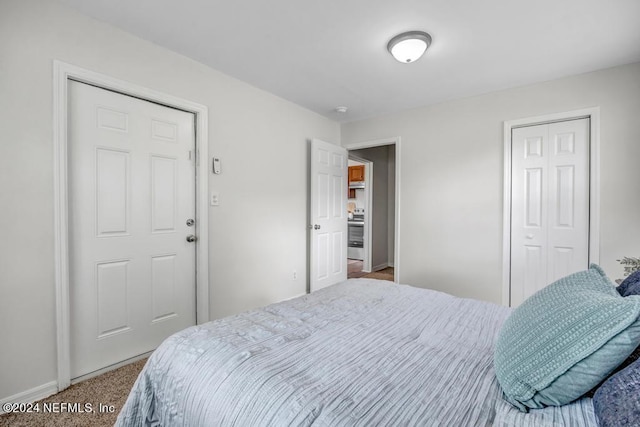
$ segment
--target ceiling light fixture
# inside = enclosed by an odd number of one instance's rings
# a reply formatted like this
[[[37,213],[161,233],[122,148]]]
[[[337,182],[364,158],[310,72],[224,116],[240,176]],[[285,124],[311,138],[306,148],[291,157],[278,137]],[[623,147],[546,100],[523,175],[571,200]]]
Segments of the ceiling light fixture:
[[[413,62],[422,56],[432,42],[432,38],[428,33],[421,31],[411,31],[402,33],[392,38],[387,45],[388,50],[394,58],[400,62],[405,63]]]

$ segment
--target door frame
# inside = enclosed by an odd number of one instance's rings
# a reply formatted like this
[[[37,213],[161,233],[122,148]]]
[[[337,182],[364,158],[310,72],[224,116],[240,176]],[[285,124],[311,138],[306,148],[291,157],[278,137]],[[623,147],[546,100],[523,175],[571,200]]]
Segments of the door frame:
[[[196,234],[202,237],[196,241],[196,323],[200,324],[209,321],[208,249],[208,108],[203,105],[122,80],[75,66],[58,60],[53,60],[53,145],[54,179],[53,186],[54,208],[54,239],[56,306],[57,378],[58,392],[70,386],[70,347],[69,258],[68,191],[68,81],[74,80],[185,111],[193,113],[195,117],[196,177]]]
[[[401,161],[401,137],[393,137],[342,144],[343,147],[349,151],[388,145],[395,145],[395,175],[394,228],[394,283],[401,283],[400,268],[401,264],[400,249],[400,216],[401,208],[400,203],[401,199],[400,195]]]
[[[366,202],[365,219],[365,224],[363,238],[365,242],[364,249],[363,271],[370,273],[372,268],[372,222],[373,212],[372,208],[373,204],[373,162],[368,160],[363,159],[356,156],[350,155],[348,150],[348,159],[359,162],[365,165],[365,198]]]
[[[511,208],[512,130],[516,128],[531,126],[542,124],[586,118],[590,118],[589,134],[589,249],[589,263],[599,263],[600,231],[600,106],[588,108],[505,121],[503,126],[504,162],[503,229],[503,269],[502,304],[510,307],[510,297],[511,285],[510,281],[511,253]]]

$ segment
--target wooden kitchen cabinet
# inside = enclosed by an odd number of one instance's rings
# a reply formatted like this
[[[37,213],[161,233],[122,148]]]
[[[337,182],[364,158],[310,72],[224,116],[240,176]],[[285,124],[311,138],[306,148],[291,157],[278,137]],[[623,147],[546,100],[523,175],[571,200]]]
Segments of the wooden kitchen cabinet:
[[[352,166],[348,167],[348,180],[350,184],[353,181],[364,181],[365,179],[365,169],[364,165],[361,165],[357,166]]]
[[[351,184],[351,182],[361,182],[365,180],[364,165],[357,166],[348,166],[348,183]],[[356,198],[356,189],[348,189],[348,198],[351,199]]]

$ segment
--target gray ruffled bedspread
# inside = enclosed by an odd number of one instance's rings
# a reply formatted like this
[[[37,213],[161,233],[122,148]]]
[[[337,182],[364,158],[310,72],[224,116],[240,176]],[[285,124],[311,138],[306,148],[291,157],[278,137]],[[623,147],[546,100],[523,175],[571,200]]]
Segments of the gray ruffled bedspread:
[[[570,405],[522,413],[504,401],[493,368],[493,348],[498,330],[510,312],[508,308],[474,300],[457,298],[447,294],[372,279],[355,279],[294,299],[187,329],[170,337],[153,353],[137,380],[117,421],[116,426],[505,426],[596,426],[591,399],[583,399]]]

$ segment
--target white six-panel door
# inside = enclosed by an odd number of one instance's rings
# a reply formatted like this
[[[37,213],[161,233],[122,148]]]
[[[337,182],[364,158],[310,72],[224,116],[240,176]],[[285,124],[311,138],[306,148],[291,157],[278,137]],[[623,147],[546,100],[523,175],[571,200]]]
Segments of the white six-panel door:
[[[69,201],[71,378],[76,378],[155,349],[167,336],[195,323],[195,243],[186,241],[186,236],[194,233],[195,227],[186,223],[195,216],[195,191],[194,118],[192,114],[77,82],[69,82]]]
[[[588,268],[589,252],[589,119],[580,119],[513,129],[512,137],[512,180],[510,305],[514,307],[520,304],[529,296],[561,277]]]
[[[311,143],[311,165],[310,170],[311,196],[311,209],[310,288],[312,292],[347,279],[347,193],[348,155],[346,149],[339,146],[314,139]]]

